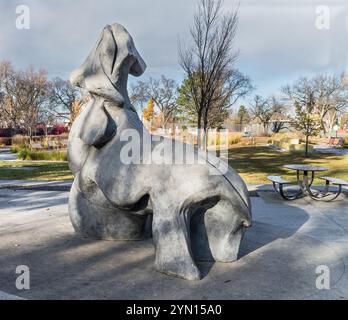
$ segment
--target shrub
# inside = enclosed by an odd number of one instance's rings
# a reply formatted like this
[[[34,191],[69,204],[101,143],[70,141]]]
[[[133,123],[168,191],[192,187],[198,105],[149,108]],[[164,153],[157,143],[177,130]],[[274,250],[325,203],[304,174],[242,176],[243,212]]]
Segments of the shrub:
[[[29,151],[27,150],[26,154],[23,150],[23,154],[26,157],[22,160],[34,160],[32,161],[38,160],[57,161],[67,161],[67,152],[65,151]]]
[[[241,134],[237,133],[228,133],[227,137],[226,138],[226,134],[218,132],[217,131],[215,135],[212,131],[208,135],[208,146],[216,145],[217,146],[221,146],[219,145],[226,146],[228,143],[228,146],[239,143],[241,140]]]
[[[241,140],[241,134],[229,134],[228,139],[228,144],[230,145],[239,143]]]
[[[27,146],[23,145],[12,145],[11,148],[11,152],[17,153],[17,158],[23,160],[37,160],[58,161],[67,161],[67,152],[66,150],[42,151],[36,151],[30,150]]]
[[[28,146],[30,141],[30,137],[29,136],[19,135],[14,135],[12,138],[12,145],[24,145]]]
[[[20,151],[28,149],[28,147],[24,144],[12,144],[12,146],[10,148],[11,152],[15,153],[19,153]]]
[[[282,133],[276,133],[271,136],[273,140],[291,139],[302,139],[304,135],[299,132],[284,132]]]
[[[48,142],[51,141],[55,141],[57,145],[62,145],[68,138],[68,133],[64,133],[60,135],[36,136],[31,137],[32,142],[37,143],[41,143],[43,147],[48,148]],[[22,145],[29,146],[30,144],[30,136],[16,135],[12,137],[12,145]]]
[[[17,155],[17,159],[22,160],[26,160],[28,156],[29,152],[29,150],[25,149],[23,149],[19,151]]]

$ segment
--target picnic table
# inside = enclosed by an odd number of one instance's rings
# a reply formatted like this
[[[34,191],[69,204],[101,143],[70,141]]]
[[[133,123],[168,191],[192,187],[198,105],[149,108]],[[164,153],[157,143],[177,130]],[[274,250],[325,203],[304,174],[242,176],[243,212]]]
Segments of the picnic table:
[[[348,184],[345,180],[324,176],[319,177],[326,182],[323,191],[315,190],[311,188],[315,177],[315,172],[323,172],[328,170],[328,167],[323,167],[311,165],[295,164],[288,164],[283,166],[284,168],[296,171],[296,175],[297,181],[296,185],[299,187],[297,191],[290,193],[285,191],[283,185],[293,185],[293,183],[289,181],[285,180],[279,176],[269,176],[268,178],[273,184],[275,191],[279,193],[284,199],[289,200],[293,200],[307,195],[315,200],[320,200],[331,201],[335,199],[339,196],[342,191],[342,186],[348,185]],[[330,192],[330,183],[338,186],[338,192]]]

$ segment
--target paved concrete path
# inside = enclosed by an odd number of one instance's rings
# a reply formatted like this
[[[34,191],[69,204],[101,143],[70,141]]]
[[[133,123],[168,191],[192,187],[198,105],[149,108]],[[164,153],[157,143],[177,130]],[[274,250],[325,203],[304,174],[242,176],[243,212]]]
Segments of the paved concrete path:
[[[271,192],[258,192],[259,197],[252,197],[254,225],[246,233],[241,249],[239,261],[232,263],[199,263],[205,277],[200,281],[191,282],[157,273],[153,268],[154,250],[151,240],[133,242],[121,241],[116,242],[84,239],[75,234],[68,218],[67,209],[68,192],[48,191],[0,189],[0,291],[0,298],[10,298],[9,294],[29,299],[210,299],[348,299],[348,293],[348,204],[346,195],[331,203],[315,202],[309,199],[302,199],[291,202],[284,202]],[[31,272],[30,276],[31,284],[30,290],[17,290],[15,286],[15,270],[18,265],[27,265]],[[316,285],[316,268],[320,265],[326,265],[330,268],[331,290],[317,290]]]
[[[55,191],[69,191],[71,187],[73,181],[72,180],[64,181],[58,181],[36,180],[0,180],[0,189],[23,189],[32,190]]]
[[[0,291],[0,300],[24,300],[23,298],[13,295]]]
[[[17,154],[11,152],[9,148],[0,148],[0,161],[7,160],[16,160],[17,158]]]
[[[332,147],[326,144],[322,144],[320,145],[316,145],[314,146],[314,150],[321,153],[326,153],[324,154],[330,153],[340,155],[347,155],[348,157],[348,149],[338,148]]]

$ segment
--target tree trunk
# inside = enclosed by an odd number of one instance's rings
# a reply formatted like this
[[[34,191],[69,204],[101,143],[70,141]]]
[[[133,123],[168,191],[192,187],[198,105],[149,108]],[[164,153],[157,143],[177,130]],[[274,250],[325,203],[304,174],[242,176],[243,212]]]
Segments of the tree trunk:
[[[162,123],[162,126],[165,133],[167,132],[167,124],[165,120],[165,116],[163,111],[162,114],[162,121],[161,119]]]
[[[306,139],[305,150],[305,156],[307,159],[308,155],[308,144],[309,140],[308,142],[309,138],[309,137],[310,136],[306,135]]]
[[[328,125],[329,129],[328,130],[328,137],[329,139],[333,130],[333,128],[337,121],[337,117],[336,112],[333,113],[328,115],[329,124]],[[336,134],[337,136],[337,131]]]
[[[207,151],[208,141],[208,109],[206,109],[204,113],[203,125],[204,133],[204,141],[203,139],[204,144],[203,148],[206,152]]]
[[[208,129],[206,125],[204,128],[204,141],[203,139],[204,143],[204,148],[202,148],[206,151],[207,151],[208,143]]]
[[[175,116],[173,116],[172,119],[172,130],[174,137],[176,134],[176,129]]]
[[[268,124],[269,123],[265,122],[263,124],[263,132],[265,136],[268,136]]]
[[[16,134],[15,130],[12,126],[11,124],[10,130],[10,134],[11,138]]]
[[[201,126],[202,116],[202,112],[200,111],[198,112],[197,129],[197,143],[198,147],[201,147]]]
[[[321,121],[321,125],[323,132],[324,138],[326,135],[330,136],[330,132],[327,132],[326,129],[324,120],[322,117]]]

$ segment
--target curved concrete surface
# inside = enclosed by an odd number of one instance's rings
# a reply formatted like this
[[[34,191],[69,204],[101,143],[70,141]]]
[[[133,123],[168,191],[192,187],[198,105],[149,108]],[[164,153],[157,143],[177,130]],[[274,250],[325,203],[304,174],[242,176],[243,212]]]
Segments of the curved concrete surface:
[[[307,199],[302,199],[292,202],[283,202],[272,192],[259,192],[260,197],[252,197],[254,225],[247,232],[240,251],[240,260],[233,263],[199,263],[204,276],[203,280],[192,282],[166,276],[155,271],[153,265],[154,251],[152,241],[126,242],[101,241],[79,238],[72,229],[67,212],[68,192],[46,191],[13,190],[3,189],[0,193],[0,289],[7,293],[27,299],[284,299],[348,299],[348,277],[345,266],[348,262],[348,199],[343,196],[333,203],[314,202]],[[15,267],[23,264],[29,266],[31,273],[31,289],[22,291],[15,288]],[[317,276],[315,272],[318,265],[327,265],[330,270],[331,290],[318,290],[315,285]]]

